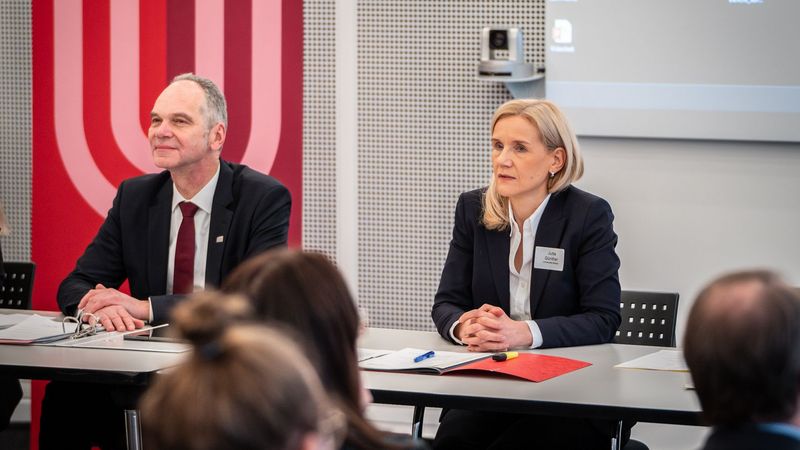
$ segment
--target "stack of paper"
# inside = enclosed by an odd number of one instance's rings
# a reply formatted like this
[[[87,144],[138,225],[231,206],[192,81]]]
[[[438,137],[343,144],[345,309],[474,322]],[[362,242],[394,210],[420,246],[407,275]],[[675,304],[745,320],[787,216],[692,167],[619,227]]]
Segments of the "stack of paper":
[[[0,343],[5,344],[23,344],[44,343],[51,342],[66,338],[74,333],[76,328],[77,324],[73,323],[64,323],[60,320],[33,314],[13,325],[0,331]]]

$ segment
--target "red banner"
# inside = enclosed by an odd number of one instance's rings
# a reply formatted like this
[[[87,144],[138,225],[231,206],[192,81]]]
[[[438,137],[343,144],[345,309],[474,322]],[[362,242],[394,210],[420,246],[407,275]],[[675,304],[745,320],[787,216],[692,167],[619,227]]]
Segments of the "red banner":
[[[95,234],[111,205],[118,184],[126,178],[160,170],[152,164],[147,137],[149,112],[156,98],[172,77],[190,71],[214,80],[228,99],[229,127],[222,157],[274,176],[290,189],[293,201],[289,238],[290,247],[301,245],[302,177],[302,68],[303,34],[302,2],[287,0],[138,0],[33,0],[33,176],[32,259],[38,264],[33,303],[35,309],[56,309],[56,289]],[[39,401],[33,402],[31,449],[38,447]],[[34,399],[40,398],[41,386],[35,386]]]

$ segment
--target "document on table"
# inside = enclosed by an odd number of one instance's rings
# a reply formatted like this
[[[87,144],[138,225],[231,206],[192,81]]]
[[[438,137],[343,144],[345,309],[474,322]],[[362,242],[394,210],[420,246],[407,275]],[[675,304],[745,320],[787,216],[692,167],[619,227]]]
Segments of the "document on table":
[[[0,329],[9,327],[23,321],[31,315],[29,314],[13,313],[11,314],[0,314]]]
[[[389,350],[382,350],[363,348],[358,348],[357,351],[358,362],[366,361],[366,360],[377,357],[385,355],[392,352]]]
[[[64,324],[61,320],[48,317],[44,317],[37,314],[32,314],[17,323],[6,328],[0,331],[0,343],[13,344],[28,344],[50,342],[66,338],[75,332],[76,323],[68,323]]]
[[[522,353],[512,359],[501,361],[493,361],[490,353],[472,353],[440,351],[429,351],[413,348],[406,348],[378,356],[359,363],[360,368],[370,370],[404,372],[444,374],[473,374],[505,376],[535,382],[540,382],[592,365],[587,362],[549,355]]]
[[[669,371],[688,372],[688,367],[685,361],[681,350],[661,350],[626,362],[616,365],[617,368],[624,368]]]
[[[405,348],[397,351],[391,352],[360,362],[359,366],[363,369],[385,371],[402,371],[442,373],[448,369],[477,360],[489,357],[489,353],[466,353],[442,351],[434,351],[432,356],[416,361],[421,355],[427,355],[428,350],[412,348]]]
[[[146,326],[140,329],[132,330],[108,332],[104,332],[78,339],[68,339],[48,344],[63,347],[88,348],[128,350],[169,353],[182,353],[190,350],[191,346],[184,342],[144,341],[125,340],[125,335],[138,334],[167,326],[167,324],[154,326]]]

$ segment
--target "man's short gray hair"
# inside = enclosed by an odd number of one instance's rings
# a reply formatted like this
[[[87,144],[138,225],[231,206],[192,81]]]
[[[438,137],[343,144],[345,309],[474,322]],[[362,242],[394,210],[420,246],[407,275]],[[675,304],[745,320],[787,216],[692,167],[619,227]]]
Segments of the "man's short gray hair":
[[[227,129],[227,107],[225,97],[215,83],[209,79],[190,73],[186,73],[175,76],[172,80],[170,84],[180,81],[186,80],[194,82],[200,86],[204,92],[208,109],[205,112],[208,130],[220,121]]]

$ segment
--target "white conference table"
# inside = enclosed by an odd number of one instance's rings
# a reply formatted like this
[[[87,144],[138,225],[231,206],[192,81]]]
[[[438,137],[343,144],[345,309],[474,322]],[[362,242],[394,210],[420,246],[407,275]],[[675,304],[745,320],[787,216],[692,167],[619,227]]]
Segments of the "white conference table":
[[[590,362],[591,366],[539,383],[489,376],[461,375],[431,375],[362,371],[365,387],[369,389],[377,403],[412,405],[422,412],[424,406],[553,415],[691,425],[701,425],[700,407],[693,391],[686,389],[688,373],[613,368],[617,364],[659,350],[655,347],[614,344],[592,346],[537,350],[531,352],[567,357]],[[20,378],[107,383],[122,386],[146,386],[158,372],[178,364],[186,354],[144,352],[122,348],[108,349],[42,346],[0,345],[0,373]],[[359,347],[392,350],[408,347],[437,350],[466,351],[463,347],[453,345],[432,332],[371,328],[359,340]],[[136,410],[127,410],[127,424],[136,428],[136,434],[129,437],[129,444],[140,444]],[[23,312],[0,309],[0,314]],[[422,420],[419,413],[414,421]]]
[[[167,353],[140,351],[127,348],[138,347],[137,343],[123,340],[118,348],[108,349],[69,347],[61,347],[49,345],[16,345],[0,344],[0,374],[23,379],[33,379],[99,383],[117,386],[121,388],[144,388],[158,372],[176,365],[185,358],[186,353]],[[125,414],[128,448],[132,450],[141,449],[141,431],[138,413],[134,405],[130,405]],[[8,309],[0,309],[0,314],[27,313],[58,317],[60,313],[47,311],[27,311]]]
[[[663,349],[659,347],[616,344],[602,345],[535,350],[529,352],[572,358],[592,363],[593,365],[538,383],[491,375],[439,375],[362,371],[365,386],[372,392],[375,402],[415,406],[414,432],[418,434],[421,406],[537,414],[689,425],[701,425],[700,406],[693,390],[686,388],[689,378],[689,373],[615,368],[617,364]],[[428,332],[371,328],[359,340],[359,348],[394,350],[407,347],[429,350],[466,351],[464,347],[453,345],[434,332]]]

